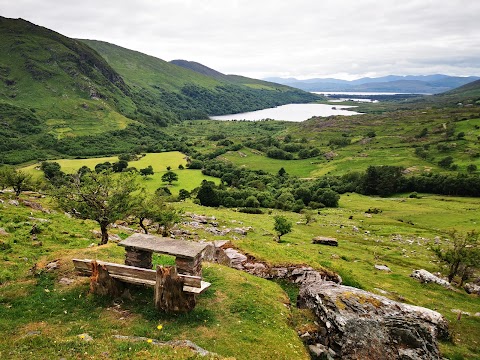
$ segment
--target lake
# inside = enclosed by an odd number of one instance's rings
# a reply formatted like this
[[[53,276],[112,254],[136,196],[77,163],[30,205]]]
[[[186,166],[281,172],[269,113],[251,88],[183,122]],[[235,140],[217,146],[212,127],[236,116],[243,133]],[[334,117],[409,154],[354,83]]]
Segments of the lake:
[[[346,110],[355,106],[337,106],[325,104],[286,104],[278,107],[249,112],[235,114],[216,116],[211,116],[210,119],[217,120],[244,120],[255,121],[267,119],[301,122],[309,119],[314,116],[320,116],[325,117],[335,115],[358,115],[362,113]]]

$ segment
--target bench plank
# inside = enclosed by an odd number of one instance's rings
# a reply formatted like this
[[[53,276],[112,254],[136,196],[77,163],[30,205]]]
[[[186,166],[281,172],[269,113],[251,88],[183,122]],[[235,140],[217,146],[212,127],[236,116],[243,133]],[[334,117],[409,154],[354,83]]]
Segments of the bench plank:
[[[122,264],[112,263],[96,260],[97,264],[104,266],[108,272],[110,276],[119,280],[130,283],[155,287],[156,277],[156,270],[139,268]],[[177,274],[183,281],[185,285],[184,287],[184,291],[194,293],[199,293],[203,292],[202,288],[205,282],[201,280],[201,277],[181,274]],[[76,270],[87,275],[91,275],[92,271],[91,263],[95,260],[87,259],[73,259],[74,266]],[[194,291],[191,289],[199,289]]]
[[[183,291],[186,292],[196,294],[200,294],[207,290],[211,285],[212,284],[204,281],[201,281],[201,287],[196,287],[186,286],[186,284],[183,288]]]

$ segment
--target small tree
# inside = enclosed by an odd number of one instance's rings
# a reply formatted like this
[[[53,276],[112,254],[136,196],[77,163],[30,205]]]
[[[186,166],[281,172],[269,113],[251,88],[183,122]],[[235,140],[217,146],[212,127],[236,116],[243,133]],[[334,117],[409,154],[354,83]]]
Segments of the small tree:
[[[473,269],[480,267],[480,253],[479,234],[474,230],[465,234],[461,234],[455,230],[449,233],[451,237],[451,245],[447,248],[444,249],[439,246],[434,247],[432,249],[439,259],[448,266],[448,278],[449,282],[452,282],[455,276],[459,275],[461,279],[460,287],[466,279],[467,280]]]
[[[180,211],[176,210],[167,204],[167,203],[157,196],[142,196],[140,201],[137,202],[133,211],[134,215],[139,219],[139,224],[146,234],[148,234],[148,230],[144,223],[145,220],[148,219],[154,222],[158,223],[158,232],[161,231],[163,236],[169,236],[172,227],[181,220],[180,215]]]
[[[25,190],[30,190],[34,188],[34,182],[31,175],[21,170],[17,170],[11,167],[7,167],[2,171],[3,185],[1,186],[8,187],[12,187],[17,197]]]
[[[477,170],[477,165],[473,164],[469,164],[466,169],[468,173],[471,173],[469,174],[476,172]]]
[[[167,171],[166,173],[162,175],[161,180],[164,182],[168,182],[169,185],[171,185],[173,181],[178,181],[178,175],[175,173],[171,171]]]
[[[277,233],[278,237],[278,242],[280,242],[281,236],[282,236],[292,231],[292,222],[283,216],[279,215],[275,216],[274,217],[274,229]]]
[[[100,245],[108,243],[108,227],[110,223],[123,218],[130,214],[137,205],[138,197],[134,197],[132,193],[139,189],[135,173],[122,173],[113,175],[110,171],[100,173],[90,173],[80,177],[78,174],[72,177],[72,181],[61,187],[54,194],[54,195],[60,207],[66,211],[70,212],[75,216],[82,219],[90,219],[96,221],[100,226],[102,236]]]
[[[186,199],[190,197],[190,193],[185,189],[180,189],[179,192],[178,199],[181,201]]]
[[[139,170],[140,174],[143,176],[153,175],[154,174],[153,167],[150,165],[145,168]]]

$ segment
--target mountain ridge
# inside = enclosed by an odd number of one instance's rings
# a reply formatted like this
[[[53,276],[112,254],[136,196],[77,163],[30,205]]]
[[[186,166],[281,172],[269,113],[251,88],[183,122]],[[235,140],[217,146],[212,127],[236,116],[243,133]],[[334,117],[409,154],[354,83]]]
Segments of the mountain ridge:
[[[435,94],[445,92],[473,81],[480,79],[480,77],[474,76],[464,77],[452,76],[441,74],[436,74],[432,75],[407,75],[403,76],[397,75],[391,75],[375,78],[366,77],[350,81],[346,80],[331,78],[316,78],[301,80],[290,78],[283,79],[278,77],[266,78],[267,81],[272,81],[301,89],[307,91],[325,91],[329,92],[333,91],[378,92],[409,92]]]

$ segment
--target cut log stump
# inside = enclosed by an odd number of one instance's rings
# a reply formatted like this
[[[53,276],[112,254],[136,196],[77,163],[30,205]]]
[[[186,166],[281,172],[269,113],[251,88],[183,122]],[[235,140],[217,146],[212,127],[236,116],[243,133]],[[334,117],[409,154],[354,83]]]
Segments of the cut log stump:
[[[175,267],[165,267],[157,266],[156,284],[154,290],[154,302],[157,310],[169,313],[175,312],[176,313],[181,313],[188,312],[194,309],[196,302],[195,294],[188,293],[183,291],[184,285],[184,279],[178,276],[177,271]]]
[[[125,288],[123,283],[115,278],[111,277],[105,265],[98,264],[95,260],[92,263],[92,274],[90,280],[90,292],[100,295],[108,295],[114,298],[120,297],[123,293]]]

